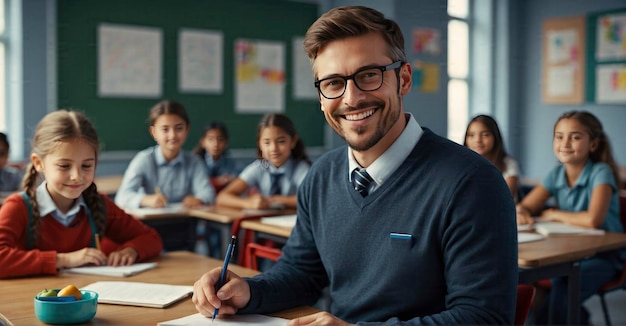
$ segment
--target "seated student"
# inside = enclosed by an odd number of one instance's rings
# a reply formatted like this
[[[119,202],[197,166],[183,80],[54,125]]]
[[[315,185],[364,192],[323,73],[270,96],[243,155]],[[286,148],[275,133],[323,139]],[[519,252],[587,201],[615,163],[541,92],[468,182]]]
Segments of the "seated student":
[[[182,150],[190,128],[190,122],[185,108],[179,103],[174,101],[165,100],[158,103],[151,108],[149,117],[150,125],[149,132],[158,144],[141,151],[132,159],[125,173],[115,198],[115,202],[124,209],[144,207],[160,208],[164,207],[169,203],[181,203],[188,208],[213,203],[215,194],[214,188],[210,183],[206,168],[198,156]],[[195,230],[196,220],[189,218],[177,220],[168,219],[146,222],[156,227],[163,238],[165,250],[187,249],[193,252],[195,245],[195,236],[191,230]]]
[[[306,153],[303,141],[299,138],[294,125],[287,116],[280,114],[267,114],[260,121],[257,130],[258,159],[246,167],[237,178],[218,194],[216,202],[220,205],[242,208],[257,209],[265,209],[272,206],[292,208],[296,208],[296,195],[297,189],[306,175],[311,163]],[[243,194],[251,188],[256,188],[259,192],[242,198]]]
[[[217,194],[240,173],[240,168],[236,161],[227,152],[229,138],[227,126],[220,122],[214,121],[205,126],[203,134],[193,152],[201,158],[206,165],[211,182]],[[220,249],[221,239],[219,230],[210,227],[203,221],[199,221],[198,226],[199,234],[202,234],[208,245],[209,255],[215,258],[220,258],[221,253]]]
[[[206,126],[197,146],[193,149],[194,154],[198,155],[205,163],[208,169],[208,173],[212,184],[218,193],[223,188],[231,181],[234,180],[241,171],[237,163],[227,152],[229,139],[227,127],[222,122],[213,121]]]
[[[70,268],[89,264],[119,266],[147,260],[158,256],[163,246],[157,232],[127,214],[104,195],[99,194],[93,182],[99,149],[99,141],[95,129],[82,113],[60,110],[47,114],[37,126],[33,140],[31,159],[24,181],[24,191],[7,197],[0,210],[0,278],[36,275],[55,274],[62,268]],[[120,244],[114,251],[98,250],[96,243],[100,235]],[[38,186],[39,173],[45,178]]]
[[[619,216],[618,181],[619,177],[608,139],[599,120],[591,113],[583,111],[570,111],[561,115],[554,126],[553,148],[555,155],[561,164],[553,168],[539,185],[535,186],[522,200],[517,206],[517,224],[534,224],[533,216],[540,215],[543,219],[615,232],[624,232]],[[621,272],[626,254],[626,250],[615,250],[592,257],[581,262],[581,303],[596,293],[602,285],[613,279]],[[566,323],[567,309],[567,283],[564,278],[553,278],[549,302],[552,308],[553,318],[552,323],[561,324]],[[548,305],[544,304],[537,314],[536,322],[540,324],[547,323]],[[549,197],[555,197],[558,207],[541,210]],[[586,324],[589,320],[589,314],[581,304],[581,323]]]
[[[0,132],[0,192],[12,192],[17,190],[20,188],[22,179],[22,172],[15,168],[7,165],[10,151],[10,147],[7,135]]]
[[[465,136],[464,145],[469,148],[488,159],[500,170],[514,199],[518,198],[519,176],[519,169],[517,161],[507,154],[499,128],[495,120],[491,117],[487,115],[478,115],[472,119],[468,125]]]

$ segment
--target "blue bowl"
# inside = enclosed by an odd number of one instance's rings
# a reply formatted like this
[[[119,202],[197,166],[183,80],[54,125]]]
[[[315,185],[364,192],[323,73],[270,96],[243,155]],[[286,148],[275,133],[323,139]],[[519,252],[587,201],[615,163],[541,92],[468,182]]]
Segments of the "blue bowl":
[[[97,309],[97,303],[98,295],[96,292],[87,290],[81,290],[82,296],[81,300],[71,301],[55,301],[43,300],[36,297],[34,299],[34,309],[36,317],[43,322],[50,324],[75,324],[87,322],[95,316]]]

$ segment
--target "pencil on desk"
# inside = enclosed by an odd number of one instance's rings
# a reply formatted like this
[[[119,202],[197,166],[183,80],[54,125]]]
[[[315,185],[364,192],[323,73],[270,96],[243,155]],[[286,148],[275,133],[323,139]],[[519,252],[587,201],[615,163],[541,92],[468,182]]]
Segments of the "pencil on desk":
[[[161,193],[160,188],[159,186],[155,186],[154,190],[155,194],[159,194]]]
[[[95,234],[95,239],[96,249],[101,251],[100,237],[98,233]]]

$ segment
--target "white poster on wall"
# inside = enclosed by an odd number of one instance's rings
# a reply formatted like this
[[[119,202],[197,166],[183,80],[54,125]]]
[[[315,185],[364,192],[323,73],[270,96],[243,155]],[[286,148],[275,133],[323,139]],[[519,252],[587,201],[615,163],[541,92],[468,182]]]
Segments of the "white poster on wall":
[[[605,65],[600,65],[596,66],[596,102],[604,104],[626,104],[626,64],[607,64]]]
[[[293,95],[295,99],[318,99],[318,94],[314,84],[314,77],[313,75],[310,61],[306,53],[303,48],[303,37],[295,37],[292,41],[293,72]]]
[[[223,90],[223,33],[214,31],[187,29],[181,29],[179,32],[178,44],[179,50],[179,63],[178,67],[179,85],[180,92],[197,93],[221,93]]]
[[[626,59],[626,15],[625,13],[611,15],[599,16],[597,21],[596,40],[596,58],[598,61],[607,60],[622,60]]]
[[[102,97],[132,97],[155,98],[161,97],[162,91],[162,31],[157,28],[153,28],[123,25],[101,24],[98,27],[98,95]]]
[[[237,39],[235,43],[235,103],[236,113],[257,113],[284,112],[285,74],[285,48],[284,43],[256,40]]]

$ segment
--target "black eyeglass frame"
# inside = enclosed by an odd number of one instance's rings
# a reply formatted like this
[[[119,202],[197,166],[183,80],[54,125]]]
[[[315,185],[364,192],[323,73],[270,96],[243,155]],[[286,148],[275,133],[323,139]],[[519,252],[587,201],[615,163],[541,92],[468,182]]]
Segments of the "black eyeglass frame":
[[[315,81],[314,84],[320,94],[325,98],[330,100],[339,98],[343,96],[347,87],[348,80],[353,80],[356,87],[360,90],[365,92],[378,90],[382,85],[384,81],[384,72],[390,70],[396,70],[400,68],[404,62],[399,60],[385,66],[365,67],[358,70],[351,75],[347,76],[333,76],[329,77],[319,80]],[[381,72],[381,83],[377,88],[369,90],[365,90],[361,88],[355,80],[355,76],[364,71],[378,68]],[[334,79],[336,78],[340,78],[344,80],[344,88],[340,95],[333,97],[329,97],[324,94],[320,88],[320,83],[326,80]]]

